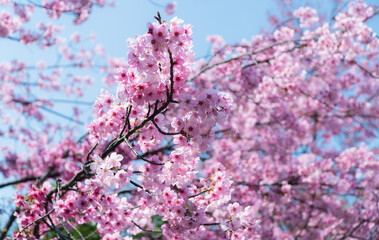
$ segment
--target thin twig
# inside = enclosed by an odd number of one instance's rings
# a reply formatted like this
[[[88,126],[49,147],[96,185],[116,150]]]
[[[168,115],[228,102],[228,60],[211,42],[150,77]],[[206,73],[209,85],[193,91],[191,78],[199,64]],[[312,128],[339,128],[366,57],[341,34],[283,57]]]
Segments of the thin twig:
[[[66,222],[78,233],[78,234],[81,238],[82,240],[86,240],[85,239],[79,230],[69,221]]]
[[[153,162],[143,157],[139,154],[138,153],[133,147],[129,141],[125,138],[124,139],[124,140],[127,145],[131,150],[137,158],[138,159],[142,160],[151,164],[158,165],[163,165],[166,163],[159,163]]]
[[[208,191],[210,190],[208,189],[206,189],[196,194],[190,196],[187,198],[193,198],[198,196],[202,194],[207,192]]]
[[[180,132],[166,132],[161,129],[155,121],[154,118],[152,121],[154,125],[161,134],[166,135],[175,135],[182,134],[181,130]]]
[[[38,177],[32,176],[30,177],[26,177],[22,179],[11,181],[6,183],[0,184],[0,188],[3,188],[11,185],[15,185],[21,183],[23,183],[36,180],[38,179]]]
[[[76,123],[82,125],[84,125],[84,123],[73,118],[58,112],[49,108],[42,106],[40,106],[41,109],[45,111],[53,114],[60,117],[65,119]]]
[[[122,129],[119,134],[119,138],[121,138],[126,128],[127,125],[129,130],[130,129],[131,129],[130,121],[129,117],[130,118],[131,111],[132,109],[132,105],[131,105],[126,108],[125,119],[125,121],[123,126]]]
[[[132,223],[141,230],[146,232],[155,233],[162,233],[162,231],[157,231],[146,229],[142,227],[136,223],[132,220]]]
[[[135,186],[142,189],[148,193],[149,193],[150,195],[151,191],[144,188],[144,187],[132,180],[130,180],[130,183]]]
[[[19,235],[29,227],[34,224],[34,223],[39,222],[43,219],[48,216],[53,212],[56,210],[53,207],[49,212],[35,220],[24,227],[23,227],[21,231],[18,232],[14,239],[18,239]]]
[[[57,217],[62,225],[63,228],[66,232],[71,238],[72,239],[76,239],[74,237],[67,228],[62,219],[58,214]],[[68,220],[67,222],[69,222]]]

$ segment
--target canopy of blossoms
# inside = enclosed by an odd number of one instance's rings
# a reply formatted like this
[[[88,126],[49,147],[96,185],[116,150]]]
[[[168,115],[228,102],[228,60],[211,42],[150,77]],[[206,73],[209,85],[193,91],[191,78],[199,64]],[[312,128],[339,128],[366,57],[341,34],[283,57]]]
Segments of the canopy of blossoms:
[[[291,21],[279,23],[273,32],[266,32],[230,46],[219,36],[208,37],[212,44],[211,57],[195,60],[192,48],[192,26],[175,17],[165,22],[158,13],[153,23],[148,23],[146,33],[127,40],[127,61],[110,58],[102,68],[107,83],[117,85],[117,92],[102,89],[93,105],[93,120],[86,124],[87,134],[78,140],[72,137],[77,128],[68,128],[64,137],[58,141],[52,141],[50,136],[57,126],[49,125],[43,133],[20,127],[2,134],[18,138],[27,147],[27,154],[4,147],[5,163],[0,169],[5,177],[17,177],[17,181],[0,185],[0,187],[17,184],[16,210],[7,223],[17,222],[18,230],[13,233],[13,239],[40,239],[55,234],[54,239],[74,239],[72,233],[80,233],[79,226],[89,223],[96,225],[96,233],[103,239],[372,239],[379,237],[379,163],[377,155],[377,143],[379,111],[379,39],[366,22],[378,14],[378,9],[359,0],[350,3],[330,20],[323,17],[310,7],[301,7],[291,13]],[[29,100],[21,97],[31,89],[27,87],[14,90],[29,75],[25,64],[16,62],[11,65],[0,65],[2,107],[44,121],[42,109],[52,103],[40,99]],[[57,43],[65,57],[77,67],[85,69],[94,66],[93,55],[103,55],[100,47],[80,53],[72,53],[51,36],[57,29],[40,25],[44,38],[28,35],[44,48]],[[104,6],[104,1],[71,1],[48,1],[48,15],[57,18],[64,11],[74,12],[76,24],[84,22],[93,5]],[[24,12],[16,19],[4,13],[0,16],[0,37],[9,38],[19,31],[20,41],[24,43],[21,15],[27,18],[30,7],[15,4]],[[39,83],[42,90],[68,91],[70,95],[74,90],[54,83],[60,74],[58,69]],[[76,91],[82,91],[90,80],[71,78],[79,84]],[[0,239],[6,238],[7,227]]]

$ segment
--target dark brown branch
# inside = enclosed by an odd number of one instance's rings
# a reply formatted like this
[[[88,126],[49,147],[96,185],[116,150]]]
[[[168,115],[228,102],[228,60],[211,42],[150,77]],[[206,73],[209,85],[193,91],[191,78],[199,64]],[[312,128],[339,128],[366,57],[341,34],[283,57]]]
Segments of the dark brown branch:
[[[151,193],[151,191],[144,188],[144,187],[132,180],[130,180],[130,183],[135,186],[142,189],[148,193]]]
[[[81,170],[66,183],[61,186],[61,190],[65,191],[69,189],[74,186],[77,182],[81,181],[87,178],[86,170],[84,170],[84,166]],[[46,198],[49,202],[51,202],[51,198],[54,193],[57,193],[57,189],[56,188],[51,190],[47,193]]]
[[[13,223],[16,219],[15,213],[19,213],[20,209],[17,207],[14,211],[10,216],[6,224],[2,230],[1,231],[0,240],[4,240],[9,230]]]
[[[143,157],[139,154],[138,153],[133,147],[127,139],[124,139],[126,144],[127,144],[127,145],[131,150],[133,153],[137,158],[138,159],[142,160],[151,164],[158,165],[163,165],[166,163],[161,163],[153,162]]]
[[[146,232],[155,233],[162,233],[162,231],[157,231],[146,229],[142,227],[136,223],[132,220],[132,223],[141,230]]]
[[[42,175],[38,177],[34,176],[32,176],[26,177],[22,179],[16,180],[6,183],[0,184],[0,188],[3,188],[9,186],[18,184],[27,182],[32,181],[38,180],[38,182],[39,184],[44,182],[47,178],[54,177],[60,176],[59,175],[58,173],[52,174],[51,173],[53,169],[50,169],[50,168]]]
[[[242,70],[250,67],[255,66],[262,63],[269,63],[269,61],[274,59],[275,58],[271,58],[264,60],[260,61],[256,61],[250,64],[248,64],[244,66],[241,68]]]
[[[40,217],[34,221],[30,223],[24,227],[23,228],[23,229],[19,231],[15,238],[16,240],[22,232],[32,225],[43,220],[44,218],[48,216],[53,212],[56,210],[54,208],[52,209],[47,213],[44,215]]]
[[[121,138],[126,128],[127,125],[129,130],[130,128],[131,130],[130,118],[129,120],[132,108],[132,105],[131,105],[126,108],[125,118],[125,122],[119,135],[119,138]],[[149,109],[150,111],[150,108]]]
[[[210,190],[208,189],[206,189],[196,194],[190,196],[187,198],[193,198],[198,196],[202,194],[207,192],[208,191]]]
[[[166,135],[175,135],[182,134],[181,130],[180,132],[166,132],[161,129],[155,121],[154,118],[152,121],[154,125],[161,134]]]
[[[157,16],[153,17],[161,24],[162,24],[162,18],[159,12],[157,12]]]
[[[130,193],[130,194],[138,190],[136,189],[132,189],[128,190],[122,190],[118,192],[117,191],[117,195],[122,195],[123,194]]]
[[[38,179],[38,177],[32,176],[28,177],[25,177],[25,178],[13,181],[1,184],[0,183],[0,188],[3,188],[8,186],[15,185],[21,183],[23,183],[36,180]]]
[[[90,156],[96,148],[98,145],[98,143],[96,143],[91,149],[87,155],[86,160],[86,164],[90,163]]]
[[[85,172],[86,176],[91,176],[91,175],[88,169],[86,169],[90,166],[89,165],[92,161],[90,160],[90,156],[94,151],[97,148],[98,144],[97,142],[91,149],[88,153],[86,157],[86,161],[82,167],[82,170]]]
[[[155,150],[149,151],[139,155],[142,157],[144,157],[157,154],[158,153],[166,151],[172,151],[174,146],[173,144],[169,144],[166,146],[162,147]]]
[[[219,223],[204,223],[201,225],[208,226],[216,226],[221,224]]]

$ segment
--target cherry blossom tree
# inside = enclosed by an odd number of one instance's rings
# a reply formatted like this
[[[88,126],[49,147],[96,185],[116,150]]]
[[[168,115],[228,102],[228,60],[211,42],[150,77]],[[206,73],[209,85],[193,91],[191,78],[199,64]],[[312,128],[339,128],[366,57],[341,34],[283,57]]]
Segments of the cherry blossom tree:
[[[18,191],[14,201],[17,207],[6,223],[0,239],[91,239],[94,235],[106,239],[371,239],[379,237],[379,162],[377,157],[379,70],[379,39],[367,23],[378,14],[378,8],[359,0],[345,4],[338,0],[331,17],[327,17],[309,6],[295,7],[288,1],[283,1],[281,16],[270,16],[274,29],[235,44],[228,44],[219,36],[209,36],[212,47],[210,57],[195,60],[192,41],[192,27],[177,17],[165,21],[158,13],[143,34],[127,40],[128,47],[127,60],[111,58],[104,60],[104,51],[100,46],[74,53],[56,33],[60,31],[56,26],[40,24],[37,28],[43,33],[27,35],[23,26],[34,7],[43,7],[52,19],[67,13],[74,15],[74,24],[81,24],[90,14],[92,7],[105,5],[106,1],[48,1],[42,5],[31,2],[25,5],[5,0],[1,4],[12,4],[18,18],[2,12],[0,36],[26,44],[34,43],[42,48],[57,47],[70,64],[27,66],[19,61],[0,65],[2,107],[45,125],[42,131],[36,131],[24,125],[10,126],[4,136],[17,139],[26,149],[22,153],[4,146],[5,163],[0,169],[5,177],[17,177],[15,181],[4,182],[0,187],[14,185]],[[73,122],[72,126],[59,126],[46,118],[43,111],[53,112],[54,100],[27,97],[33,91],[30,70],[36,70],[40,79],[35,85],[41,91],[65,91],[69,100],[73,94],[81,95],[92,79],[68,73],[70,84],[60,84],[61,69],[72,67],[84,70],[99,67],[104,74],[104,81],[109,87],[116,85],[117,91],[101,90],[92,106],[94,118],[84,125],[87,133],[78,139],[73,138],[79,127],[80,111],[74,107],[77,119],[60,114]],[[171,14],[175,6],[174,2],[165,9]],[[17,222],[17,230],[9,234],[10,227]],[[74,34],[71,39],[80,43],[80,36]],[[100,66],[94,60],[96,55],[100,57]],[[66,133],[58,138],[56,131]],[[93,232],[83,230],[89,226]]]

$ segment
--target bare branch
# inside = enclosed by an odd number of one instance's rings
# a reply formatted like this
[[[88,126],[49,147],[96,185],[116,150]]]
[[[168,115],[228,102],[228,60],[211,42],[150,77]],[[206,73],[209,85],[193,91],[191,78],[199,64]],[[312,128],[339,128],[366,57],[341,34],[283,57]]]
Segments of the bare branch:
[[[139,154],[138,153],[133,147],[130,143],[126,138],[124,138],[125,142],[127,145],[135,155],[137,158],[138,159],[142,160],[151,164],[158,165],[163,165],[166,163],[159,163],[153,162],[143,157]]]
[[[146,229],[142,227],[136,223],[132,220],[132,223],[141,230],[146,232],[155,233],[162,233],[162,231],[157,231]]]
[[[52,174],[51,173],[52,169],[49,168],[44,174],[38,177],[34,176],[31,176],[27,177],[17,180],[11,181],[6,183],[0,184],[0,189],[5,187],[18,184],[27,182],[32,181],[38,180],[38,184],[39,184],[43,183],[46,179],[52,177],[56,177],[60,175],[58,173]]]
[[[210,189],[206,189],[196,194],[192,195],[188,197],[189,199],[192,198],[202,195],[204,193],[208,192],[209,190]]]
[[[150,195],[151,191],[144,188],[144,187],[132,180],[130,180],[130,183],[135,186],[142,189],[148,193],[149,193]]]
[[[175,135],[182,134],[181,130],[180,132],[166,132],[161,129],[157,124],[154,119],[152,121],[154,125],[161,134],[166,135]]]
[[[38,179],[38,177],[32,176],[30,177],[26,177],[22,179],[17,180],[8,182],[6,183],[0,184],[0,188],[3,188],[8,186],[15,185],[21,183],[23,183],[36,180]]]
[[[40,108],[45,111],[53,114],[62,118],[66,119],[66,120],[74,122],[81,125],[84,125],[84,123],[73,118],[65,115],[49,108],[42,106]]]
[[[17,212],[18,214],[20,210],[21,209],[17,207],[14,211],[10,216],[6,224],[2,230],[1,231],[0,240],[4,240],[7,234],[13,223],[16,219],[15,213],[16,214]]]

